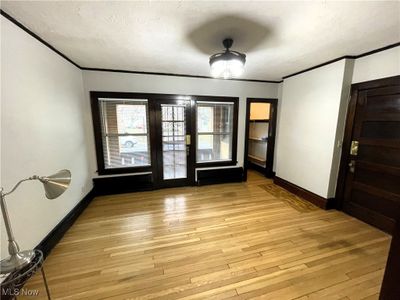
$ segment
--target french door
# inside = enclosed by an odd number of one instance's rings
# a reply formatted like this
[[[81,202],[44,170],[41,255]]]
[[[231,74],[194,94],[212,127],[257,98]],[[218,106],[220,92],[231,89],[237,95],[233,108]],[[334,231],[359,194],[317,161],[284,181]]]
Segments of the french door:
[[[193,164],[194,150],[192,146],[191,113],[191,102],[188,100],[162,99],[156,99],[154,102],[155,126],[155,140],[154,144],[156,160],[154,166],[155,184],[160,187],[168,187],[190,185],[194,183],[194,166]]]

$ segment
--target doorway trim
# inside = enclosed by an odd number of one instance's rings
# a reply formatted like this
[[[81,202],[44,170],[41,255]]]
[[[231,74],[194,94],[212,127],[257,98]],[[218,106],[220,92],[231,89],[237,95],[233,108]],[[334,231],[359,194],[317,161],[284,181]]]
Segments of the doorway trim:
[[[343,137],[342,150],[339,170],[336,191],[335,195],[336,201],[336,209],[343,210],[344,197],[345,189],[346,178],[348,170],[347,162],[349,158],[350,154],[349,155],[352,138],[352,135],[354,124],[356,112],[356,107],[358,95],[360,91],[369,89],[378,88],[390,87],[391,86],[400,85],[400,76],[396,76],[379,79],[353,84],[351,86],[350,100],[348,104],[346,119],[344,136]]]
[[[249,128],[250,114],[250,109],[251,103],[271,103],[270,112],[269,127],[268,131],[267,158],[265,172],[265,176],[270,178],[274,177],[273,166],[274,153],[275,143],[276,127],[277,119],[277,110],[278,98],[246,98],[246,117],[245,132],[244,159],[243,163],[244,167],[243,177],[243,181],[247,181],[248,161],[247,163],[248,149]]]

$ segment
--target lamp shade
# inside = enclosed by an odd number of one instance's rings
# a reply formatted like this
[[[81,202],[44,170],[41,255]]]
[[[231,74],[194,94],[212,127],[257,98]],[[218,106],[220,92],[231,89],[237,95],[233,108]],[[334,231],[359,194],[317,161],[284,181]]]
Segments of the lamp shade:
[[[71,179],[71,172],[68,170],[64,169],[52,175],[40,177],[39,179],[43,184],[45,190],[45,194],[48,199],[54,199],[60,196],[68,187],[70,183]]]

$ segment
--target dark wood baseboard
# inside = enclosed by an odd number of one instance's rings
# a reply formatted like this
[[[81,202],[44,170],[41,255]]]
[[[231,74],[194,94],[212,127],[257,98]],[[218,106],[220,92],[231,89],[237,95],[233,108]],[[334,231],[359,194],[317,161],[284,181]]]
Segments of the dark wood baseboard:
[[[153,178],[152,174],[141,174],[139,175],[116,176],[110,177],[99,177],[93,179],[95,194],[98,195],[105,195],[126,193],[137,192],[141,191],[154,190],[154,185]]]
[[[99,177],[93,179],[95,195],[107,195],[136,192],[147,191],[166,187],[155,185],[152,174],[142,174],[140,175],[114,176],[110,177]],[[226,168],[202,170],[202,169],[197,170],[197,185],[205,185],[222,183],[237,182],[243,181],[243,167],[235,167],[233,168]]]
[[[274,183],[281,187],[298,196],[323,209],[330,209],[335,208],[335,199],[333,198],[329,198],[327,199],[320,196],[302,188],[298,186],[279,177],[275,176],[274,179]]]
[[[197,185],[201,186],[202,185],[206,185],[222,183],[239,182],[243,181],[243,167],[236,167],[234,168],[225,168],[217,169],[201,170],[197,170]]]
[[[92,189],[64,218],[51,230],[51,232],[34,248],[41,250],[46,258],[49,255],[51,251],[59,241],[73,224],[79,216],[91,202],[95,196],[94,189]]]

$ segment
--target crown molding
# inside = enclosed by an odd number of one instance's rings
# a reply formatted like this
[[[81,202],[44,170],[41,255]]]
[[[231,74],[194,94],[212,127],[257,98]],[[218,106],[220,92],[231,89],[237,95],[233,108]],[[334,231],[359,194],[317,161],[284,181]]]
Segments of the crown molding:
[[[400,42],[399,42],[389,45],[370,51],[357,55],[347,55],[336,58],[320,64],[314,66],[297,72],[291,74],[283,77],[283,79],[285,79],[304,73],[323,66],[339,61],[343,59],[357,59],[383,51],[399,46],[400,46]]]
[[[312,70],[344,59],[356,59],[360,58],[383,51],[399,46],[400,46],[400,42],[395,43],[387,46],[376,49],[357,55],[345,55],[314,66],[291,74],[289,75],[283,76],[282,80],[269,80],[247,79],[219,79],[209,76],[182,74],[171,73],[153,72],[127,70],[113,69],[99,68],[85,67],[81,66],[36,34],[29,29],[13,17],[8,14],[4,10],[0,9],[0,14],[8,20],[24,31],[47,47],[78,68],[82,70],[88,71],[111,72],[122,73],[137,74],[148,75],[171,76],[177,77],[198,78],[219,80],[238,81],[248,82],[271,83],[282,83],[284,79],[286,79]]]

